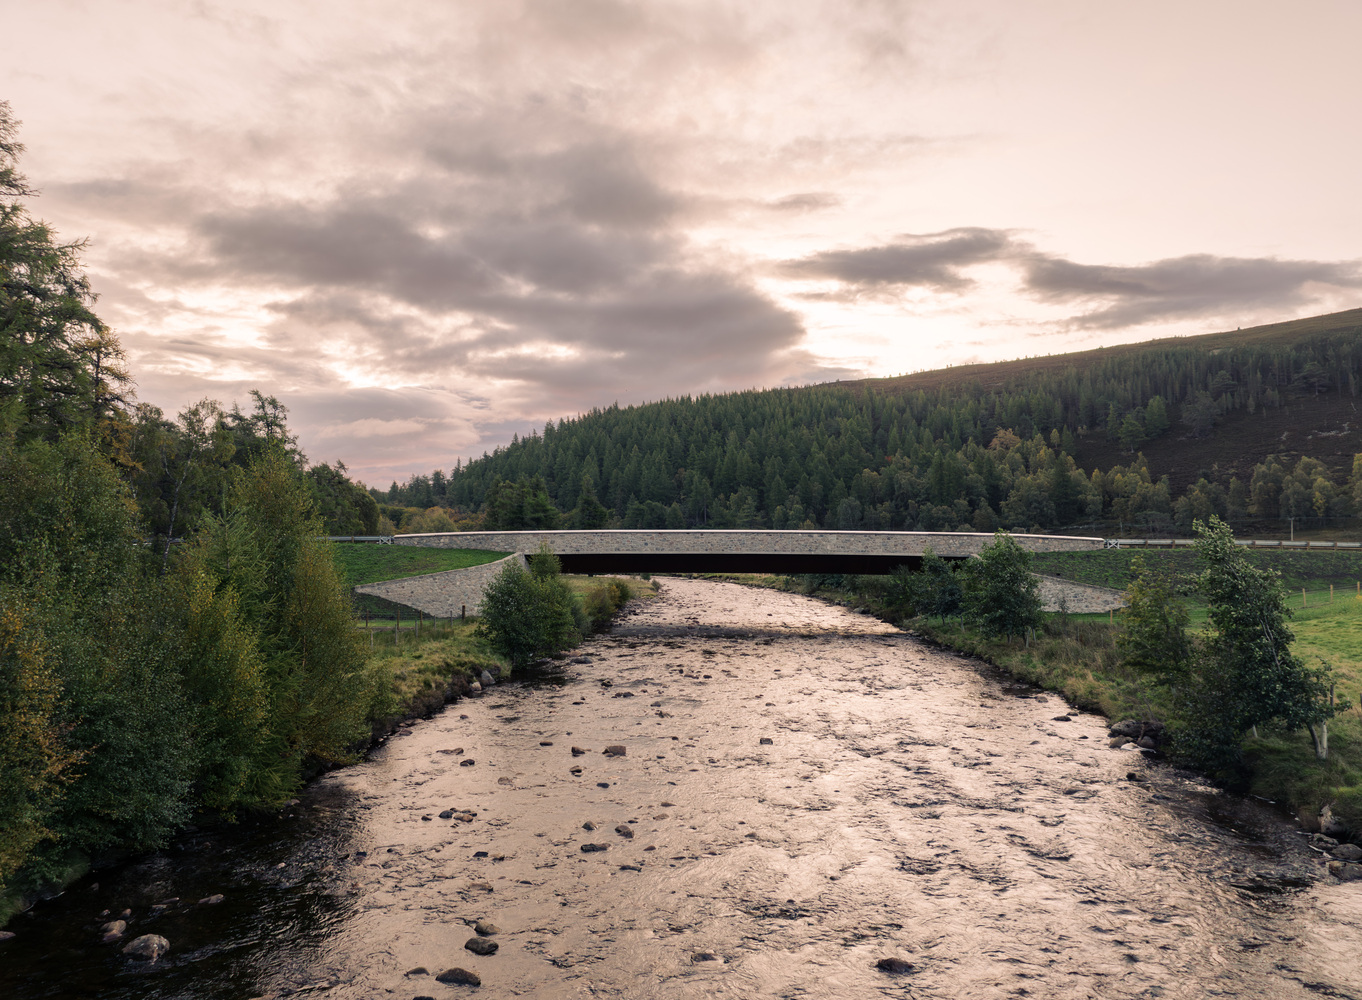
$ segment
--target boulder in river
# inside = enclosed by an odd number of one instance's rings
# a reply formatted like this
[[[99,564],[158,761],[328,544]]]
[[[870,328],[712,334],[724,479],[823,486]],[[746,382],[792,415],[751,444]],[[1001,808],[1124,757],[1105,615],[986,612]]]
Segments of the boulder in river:
[[[17,936],[15,932],[0,930],[0,942],[11,940]]]
[[[137,937],[122,949],[123,953],[133,958],[154,963],[170,949],[170,942],[161,935],[149,934]]]
[[[478,935],[487,936],[495,935],[500,933],[500,928],[489,920],[481,919],[475,923],[474,927],[475,931]]]
[[[1327,862],[1328,871],[1341,881],[1362,881],[1362,865],[1337,860]]]
[[[223,902],[225,897],[222,893],[217,893],[199,899],[197,905],[215,905]]]
[[[597,825],[592,821],[589,820],[582,824],[582,829],[589,832],[593,831],[597,829]]]
[[[476,762],[473,758],[466,758],[460,762],[460,767],[467,767],[474,766]]]
[[[634,831],[628,824],[620,824],[615,827],[615,832],[622,837],[627,839],[631,839],[635,836]]]
[[[627,752],[626,747],[622,745],[610,745],[605,747],[603,753],[608,756],[625,756]]]
[[[436,976],[437,981],[447,984],[456,985],[481,986],[482,982],[477,974],[459,967],[455,967],[446,970]]]
[[[580,849],[582,853],[602,852],[609,850],[609,845],[601,843],[587,843],[582,845]]]
[[[773,739],[769,737],[761,737],[759,740],[759,745],[773,745],[774,743]]]
[[[495,953],[499,949],[499,944],[495,941],[482,937],[474,937],[466,941],[464,947],[475,954],[483,956],[489,956]]]
[[[887,957],[879,960],[876,965],[878,970],[894,974],[901,974],[914,971],[916,965],[903,959],[895,957]]]
[[[1321,832],[1328,836],[1337,837],[1343,836],[1346,832],[1345,826],[1335,818],[1330,805],[1325,805],[1319,812],[1319,827]]]
[[[588,751],[582,748],[573,745],[570,750],[573,757],[585,755]]]

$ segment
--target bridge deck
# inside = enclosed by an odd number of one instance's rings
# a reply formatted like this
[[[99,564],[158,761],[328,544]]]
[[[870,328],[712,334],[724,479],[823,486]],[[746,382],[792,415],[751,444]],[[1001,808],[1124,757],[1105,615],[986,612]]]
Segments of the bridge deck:
[[[916,568],[928,547],[945,559],[962,559],[976,554],[993,539],[992,534],[873,531],[698,529],[689,530],[603,529],[597,530],[460,532],[395,536],[394,544],[431,547],[474,548],[529,555],[545,544],[562,560],[564,571],[573,573],[708,572],[826,573],[887,573],[900,564]],[[1090,551],[1104,547],[1102,538],[1017,534],[1012,537],[1028,551]]]

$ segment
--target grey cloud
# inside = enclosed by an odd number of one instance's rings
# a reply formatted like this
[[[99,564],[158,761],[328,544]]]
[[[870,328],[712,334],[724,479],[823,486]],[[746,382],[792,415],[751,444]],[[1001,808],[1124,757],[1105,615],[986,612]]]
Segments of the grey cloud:
[[[1169,318],[1185,318],[1255,307],[1287,308],[1306,303],[1311,298],[1307,285],[1322,284],[1345,288],[1362,288],[1362,269],[1357,262],[1332,262],[1285,260],[1274,258],[1231,258],[1202,254],[1166,259],[1136,266],[1086,265],[1051,256],[1036,255],[1024,263],[1025,288],[1044,302],[1088,301],[1105,304],[1074,317],[1070,323],[1079,328],[1109,329]]]
[[[781,212],[806,212],[841,206],[843,200],[832,192],[801,192],[775,199],[764,203],[764,207]]]
[[[780,273],[793,278],[831,280],[839,284],[831,289],[799,291],[797,297],[812,301],[851,300],[866,292],[891,292],[916,286],[956,293],[974,285],[965,269],[979,264],[1002,263],[1019,273],[1023,292],[1042,302],[1088,307],[1067,319],[1068,326],[1079,329],[1113,329],[1173,318],[1188,319],[1253,308],[1287,309],[1309,304],[1318,285],[1362,289],[1362,262],[1284,260],[1276,258],[1238,258],[1196,254],[1128,266],[1081,264],[1058,255],[1043,253],[1011,231],[973,227],[920,235],[906,235],[891,243],[863,248],[831,250],[780,264]]]
[[[207,242],[211,257],[241,273],[305,285],[333,285],[374,290],[426,306],[452,306],[466,295],[488,291],[500,281],[484,264],[453,241],[427,237],[402,218],[373,206],[336,205],[327,211],[274,206],[237,213],[210,215],[198,221],[197,230]]]
[[[907,234],[890,244],[866,248],[827,251],[801,259],[784,262],[780,269],[792,278],[831,279],[860,288],[927,287],[945,291],[959,291],[974,284],[961,270],[976,264],[1015,258],[1027,250],[1026,245],[1018,243],[1010,231],[972,227],[953,229],[931,234]]]

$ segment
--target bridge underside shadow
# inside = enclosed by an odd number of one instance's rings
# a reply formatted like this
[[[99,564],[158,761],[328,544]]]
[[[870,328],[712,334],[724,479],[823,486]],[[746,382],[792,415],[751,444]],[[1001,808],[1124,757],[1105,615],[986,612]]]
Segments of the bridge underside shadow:
[[[900,565],[913,570],[921,569],[921,556],[897,555],[830,554],[663,553],[559,554],[563,572],[572,574],[707,573],[756,573],[790,575],[801,574],[852,574],[887,575]]]

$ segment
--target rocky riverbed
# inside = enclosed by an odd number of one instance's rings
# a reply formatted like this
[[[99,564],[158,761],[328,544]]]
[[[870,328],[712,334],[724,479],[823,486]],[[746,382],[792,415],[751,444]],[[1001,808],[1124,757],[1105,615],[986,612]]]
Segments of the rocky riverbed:
[[[633,609],[610,634],[591,640],[559,676],[495,687],[399,732],[362,764],[325,775],[278,819],[237,830],[199,831],[163,854],[99,874],[12,923],[15,938],[0,945],[0,993],[8,997],[460,997],[839,997],[879,995],[925,997],[1361,997],[1362,886],[1329,876],[1328,858],[1266,806],[1220,794],[1131,746],[1113,748],[1106,722],[865,616],[795,595],[695,580],[667,580],[663,597]],[[121,942],[158,934],[169,946],[154,962],[100,940],[109,919],[125,921]]]

